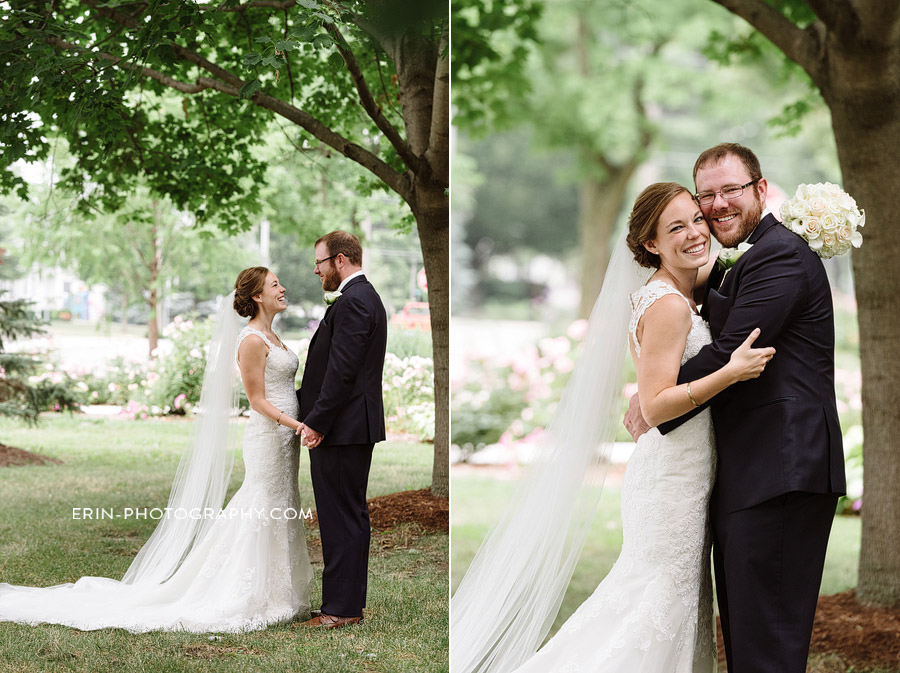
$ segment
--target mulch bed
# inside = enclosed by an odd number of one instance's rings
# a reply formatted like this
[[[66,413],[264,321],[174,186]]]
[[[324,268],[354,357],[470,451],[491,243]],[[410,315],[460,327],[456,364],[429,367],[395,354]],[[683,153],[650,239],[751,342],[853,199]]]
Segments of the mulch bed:
[[[5,467],[52,463],[61,464],[61,460],[23,450],[18,448],[0,444],[0,467]]]
[[[381,531],[392,529],[403,523],[417,524],[425,530],[433,532],[449,532],[449,499],[433,496],[428,488],[417,490],[400,492],[374,498],[368,500],[370,522],[371,528]],[[307,526],[318,526],[316,514],[313,512],[313,520],[305,522]]]
[[[820,596],[811,641],[811,652],[838,655],[851,670],[879,669],[900,667],[900,609],[875,608],[861,605],[857,602],[854,590],[834,595]],[[725,657],[721,628],[718,624],[719,661],[724,663]]]

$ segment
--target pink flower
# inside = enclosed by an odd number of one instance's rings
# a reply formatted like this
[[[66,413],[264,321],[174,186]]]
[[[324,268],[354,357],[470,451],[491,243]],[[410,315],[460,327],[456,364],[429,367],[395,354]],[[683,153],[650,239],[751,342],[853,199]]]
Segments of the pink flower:
[[[174,409],[181,409],[183,404],[186,399],[186,394],[182,393],[177,396],[176,397],[173,402]]]
[[[581,341],[586,333],[588,324],[587,320],[580,319],[573,322],[569,327],[566,334],[572,339],[576,341]]]

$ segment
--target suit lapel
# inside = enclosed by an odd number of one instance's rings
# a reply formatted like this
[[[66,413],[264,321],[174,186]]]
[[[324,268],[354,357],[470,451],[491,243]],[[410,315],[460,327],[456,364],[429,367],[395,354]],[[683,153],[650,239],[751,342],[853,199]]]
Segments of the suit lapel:
[[[755,244],[760,239],[762,235],[772,227],[780,223],[773,213],[770,213],[763,218],[747,240],[750,245]]]
[[[703,304],[701,308],[701,315],[708,323],[709,319],[709,297],[711,292],[719,289],[725,274],[725,270],[718,263],[714,264],[707,282]]]

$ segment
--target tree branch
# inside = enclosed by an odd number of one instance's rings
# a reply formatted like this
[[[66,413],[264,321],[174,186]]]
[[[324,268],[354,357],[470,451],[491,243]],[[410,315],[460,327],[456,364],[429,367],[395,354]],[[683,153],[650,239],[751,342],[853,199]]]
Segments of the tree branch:
[[[410,169],[419,174],[423,173],[427,168],[422,158],[414,154],[410,146],[400,135],[398,130],[388,121],[375,101],[361,71],[359,64],[340,32],[334,24],[326,24],[325,28],[334,39],[336,47],[344,62],[357,90],[361,105],[368,115],[396,150],[399,156]]]
[[[442,28],[438,49],[438,60],[435,71],[431,125],[426,159],[434,172],[434,177],[446,185],[449,184],[449,131],[449,89],[450,83],[449,31],[446,22]]]
[[[202,7],[202,9],[226,12],[242,12],[249,8],[270,8],[278,10],[282,10],[287,9],[296,5],[296,0],[253,0],[231,7],[224,6],[224,3],[216,7]]]
[[[407,173],[400,173],[371,152],[336,133],[310,114],[283,101],[258,91],[253,97],[253,102],[299,125],[321,141],[367,169],[383,181],[392,189],[409,202],[412,197],[410,180]]]
[[[822,58],[821,54],[824,47],[825,26],[820,21],[814,22],[806,30],[802,30],[790,21],[780,12],[763,0],[712,0],[745,20],[771,41],[790,59],[797,63],[817,82],[821,82]]]
[[[290,97],[289,102],[293,104],[295,97],[295,88],[290,61],[287,53],[285,52],[283,56],[286,66],[290,91]],[[289,31],[288,28],[288,13],[286,9],[284,12],[284,39],[287,40]]]
[[[198,93],[206,88],[197,84],[193,84],[182,82],[149,67],[136,65],[124,59],[105,52],[95,52],[53,36],[46,38],[47,43],[67,50],[71,50],[97,58],[109,61],[118,66],[136,71],[142,75],[158,81],[166,86],[188,94]]]

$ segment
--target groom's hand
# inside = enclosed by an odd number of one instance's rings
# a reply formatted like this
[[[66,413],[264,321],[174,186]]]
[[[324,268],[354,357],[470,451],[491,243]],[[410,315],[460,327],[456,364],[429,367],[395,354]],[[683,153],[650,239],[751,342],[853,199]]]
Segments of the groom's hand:
[[[305,444],[309,450],[310,449],[314,448],[320,444],[324,437],[324,435],[307,426],[303,423],[301,423],[296,433],[301,435]]]
[[[625,415],[623,422],[626,428],[632,436],[633,440],[637,441],[639,437],[648,431],[650,427],[645,420],[641,412],[638,394],[636,392],[630,399],[629,408]]]

